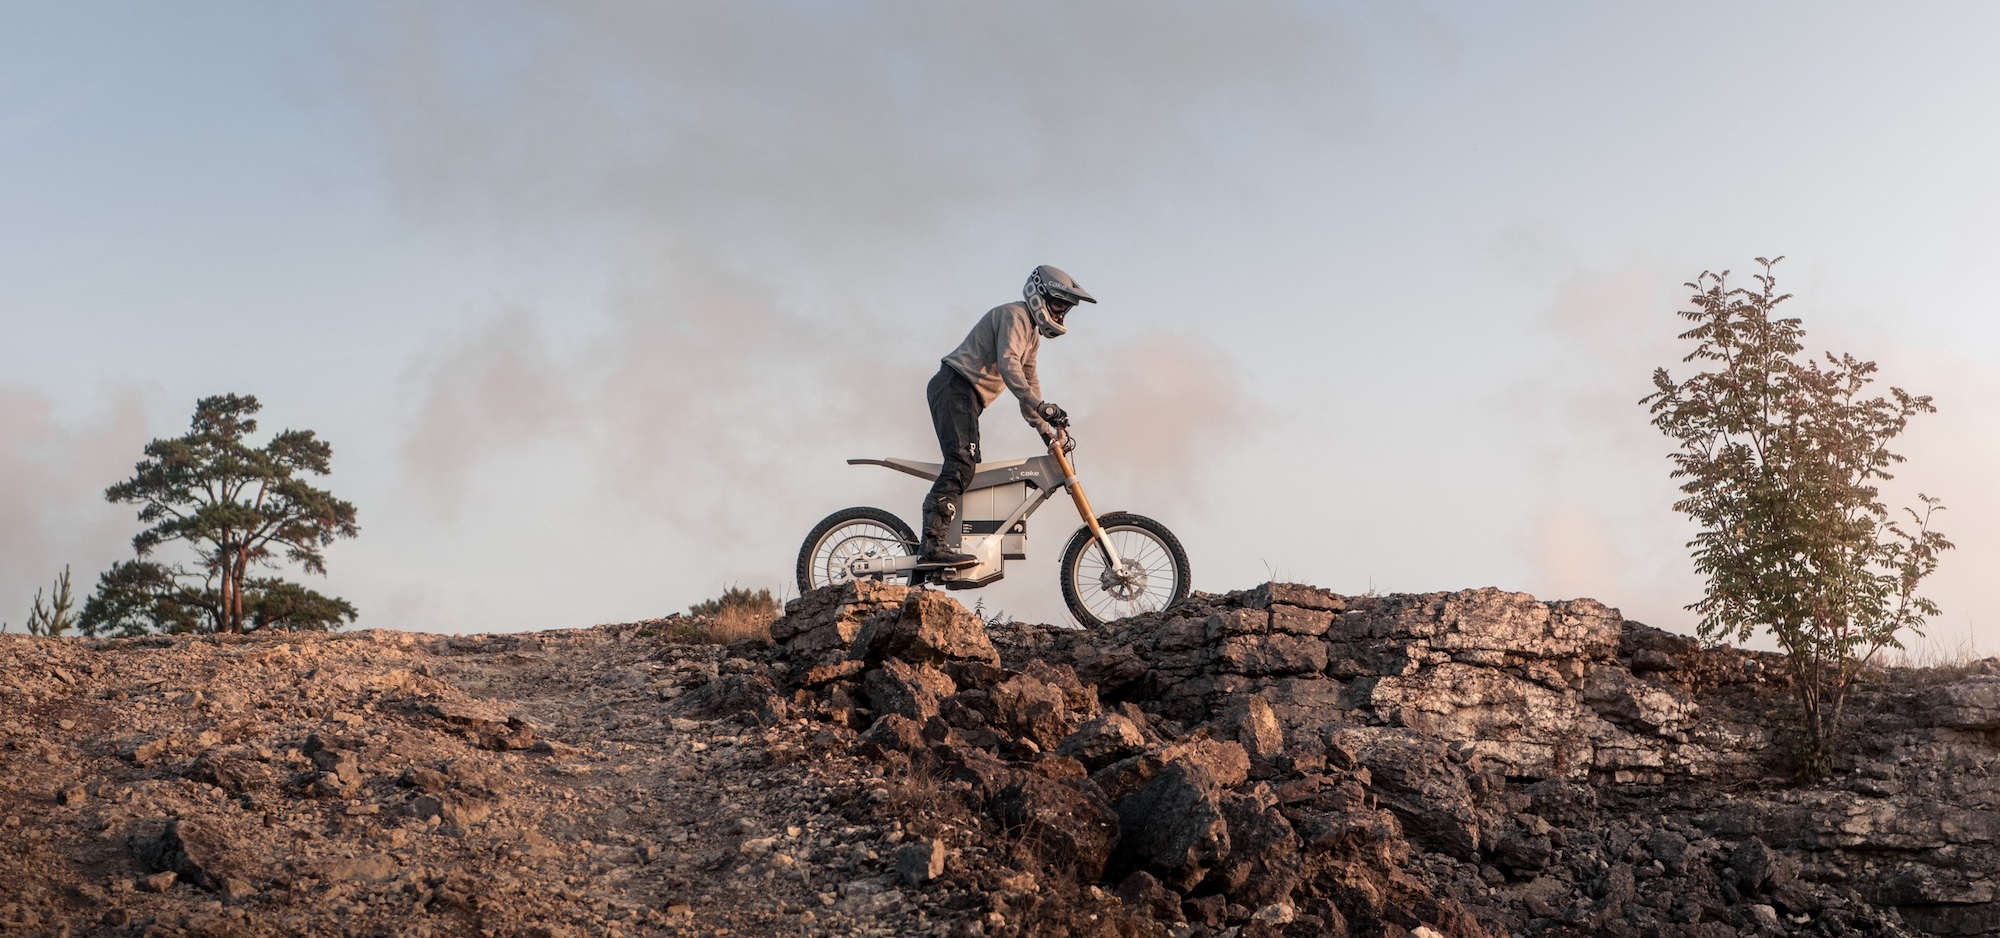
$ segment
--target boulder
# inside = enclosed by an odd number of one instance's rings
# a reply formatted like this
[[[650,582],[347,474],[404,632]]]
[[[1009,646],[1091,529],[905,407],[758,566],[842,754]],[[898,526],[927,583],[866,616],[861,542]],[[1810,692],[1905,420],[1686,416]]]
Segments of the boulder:
[[[1215,722],[1217,736],[1235,741],[1242,746],[1251,762],[1252,770],[1262,778],[1277,773],[1277,761],[1284,753],[1285,746],[1284,733],[1269,702],[1262,696],[1248,695],[1232,703]]]
[[[900,659],[890,658],[864,676],[862,687],[871,707],[879,714],[893,713],[900,714],[921,724],[939,714],[939,701],[956,693],[957,687],[948,675],[927,665],[913,665]]]
[[[1424,847],[1467,861],[1477,857],[1479,819],[1464,772],[1451,757],[1446,743],[1405,730],[1366,728],[1330,733],[1329,743],[1355,753],[1358,761],[1370,771],[1381,805],[1398,815],[1409,837]]]
[[[1126,866],[1150,872],[1170,887],[1184,892],[1202,881],[1211,869],[1228,857],[1231,845],[1221,799],[1227,785],[1197,759],[1181,758],[1167,763],[1146,785],[1119,803],[1116,810],[1124,833],[1118,848]]]
[[[756,674],[728,674],[704,684],[675,700],[669,709],[675,714],[698,719],[715,719],[742,713],[754,714],[760,723],[768,725],[778,722],[786,716],[789,706],[770,681]]]
[[[141,843],[137,852],[141,865],[156,872],[173,872],[179,881],[191,883],[210,890],[220,890],[228,878],[248,876],[251,864],[239,851],[237,843],[221,828],[209,822],[196,819],[177,818],[169,821],[159,838]]]
[[[1127,907],[1137,913],[1147,915],[1158,921],[1172,923],[1183,919],[1180,894],[1166,888],[1157,878],[1142,870],[1133,872],[1119,884],[1116,894]]]
[[[993,806],[1002,823],[1023,832],[1048,863],[1072,865],[1085,882],[1100,879],[1120,837],[1121,816],[1087,778],[1055,780],[1031,773],[1020,775],[994,797]]]
[[[1000,657],[987,634],[984,622],[948,596],[934,591],[917,590],[909,593],[896,616],[880,615],[869,618],[855,634],[850,650],[850,657],[874,662],[893,657],[912,662],[935,664],[963,660],[998,664]]]
[[[1007,679],[990,690],[993,724],[1007,735],[1030,740],[1044,750],[1056,748],[1071,732],[1067,699],[1062,689],[1031,675],[1021,674]]]
[[[863,743],[874,747],[879,751],[917,752],[926,748],[927,742],[923,734],[923,725],[900,713],[889,713],[880,717],[862,736]]]
[[[1095,772],[1142,751],[1146,744],[1145,733],[1132,719],[1121,713],[1109,712],[1085,723],[1055,747],[1058,754],[1078,759],[1089,771]]]
[[[186,777],[238,794],[255,791],[266,787],[272,780],[271,770],[263,763],[216,749],[210,749],[202,753],[189,768]]]
[[[1326,643],[1313,636],[1278,634],[1274,635],[1234,635],[1223,639],[1214,646],[1209,657],[1209,666],[1226,673],[1249,675],[1284,675],[1321,672],[1327,667],[1328,655]]]
[[[1251,795],[1230,795],[1223,800],[1223,812],[1228,828],[1229,850],[1208,875],[1203,888],[1213,888],[1230,896],[1231,900],[1253,909],[1288,900],[1303,874],[1302,841],[1262,784]]]

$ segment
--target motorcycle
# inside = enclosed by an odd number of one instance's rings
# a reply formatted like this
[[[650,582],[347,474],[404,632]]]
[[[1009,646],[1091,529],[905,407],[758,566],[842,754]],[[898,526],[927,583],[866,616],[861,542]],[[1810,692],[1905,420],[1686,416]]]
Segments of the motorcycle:
[[[817,524],[803,542],[795,571],[801,592],[854,580],[938,585],[954,590],[984,587],[1004,577],[1006,561],[1027,559],[1027,519],[1059,491],[1067,491],[1084,523],[1068,541],[1059,568],[1061,592],[1069,611],[1087,628],[1126,617],[1159,611],[1185,599],[1190,591],[1189,560],[1180,542],[1164,525],[1150,518],[1125,512],[1094,515],[1069,458],[1075,443],[1065,427],[1050,439],[1047,455],[979,465],[960,504],[960,522],[949,536],[952,550],[974,556],[978,563],[958,569],[920,566],[916,554],[918,539],[907,524],[891,512],[869,506],[836,511]],[[943,464],[898,458],[849,459],[847,464],[880,466],[934,482]]]

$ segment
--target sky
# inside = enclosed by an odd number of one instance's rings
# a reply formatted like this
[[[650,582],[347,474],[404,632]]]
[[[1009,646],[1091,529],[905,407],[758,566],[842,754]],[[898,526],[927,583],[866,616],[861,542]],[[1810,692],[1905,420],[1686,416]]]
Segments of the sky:
[[[2000,61],[1989,53],[2000,7],[1976,3],[1530,3],[858,2],[0,3],[0,619],[15,622],[65,564],[82,591],[132,548],[133,508],[103,501],[152,438],[180,434],[200,396],[256,394],[265,429],[312,428],[335,448],[328,488],[359,506],[360,537],[334,545],[318,588],[353,600],[365,627],[464,632],[564,627],[665,615],[734,585],[788,592],[798,543],[820,517],[851,504],[880,505],[915,521],[922,482],[845,458],[933,455],[923,384],[981,312],[1014,299],[1035,264],[1061,266],[1096,296],[1040,354],[1045,394],[1075,414],[1079,469],[1095,506],[1157,517],[1188,546],[1196,588],[1220,592],[1284,578],[1356,594],[1500,587],[1554,599],[1590,595],[1648,623],[1688,632],[1698,593],[1662,439],[1639,404],[1655,367],[1679,365],[1686,281],[1771,257],[1814,346],[1880,361],[1882,381],[1938,400],[1906,433],[1891,505],[1941,497],[1940,527],[1955,543],[1929,588],[1943,609],[1923,643],[1947,650],[2000,645],[2000,368]],[[1058,502],[1030,522],[1030,559],[967,600],[994,615],[1063,622],[1054,561],[1078,520]],[[1008,407],[983,421],[988,454],[1030,456],[1039,444]]]

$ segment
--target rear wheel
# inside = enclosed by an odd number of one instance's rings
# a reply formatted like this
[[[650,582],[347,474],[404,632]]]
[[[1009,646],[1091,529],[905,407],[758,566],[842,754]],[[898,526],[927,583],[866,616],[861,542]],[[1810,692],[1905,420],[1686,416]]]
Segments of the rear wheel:
[[[917,539],[906,523],[890,512],[873,507],[853,507],[836,512],[818,523],[804,541],[796,565],[797,582],[801,593],[822,587],[846,582],[850,579],[849,566],[853,561],[866,558],[880,559],[914,555]],[[895,582],[907,582],[907,574],[885,578]]]
[[[1062,594],[1069,609],[1085,627],[1096,627],[1121,618],[1158,611],[1186,599],[1190,589],[1189,561],[1184,549],[1175,536],[1161,523],[1137,514],[1118,512],[1101,516],[1098,523],[1121,558],[1121,567],[1112,570],[1086,524],[1071,538],[1063,554],[1060,569]]]

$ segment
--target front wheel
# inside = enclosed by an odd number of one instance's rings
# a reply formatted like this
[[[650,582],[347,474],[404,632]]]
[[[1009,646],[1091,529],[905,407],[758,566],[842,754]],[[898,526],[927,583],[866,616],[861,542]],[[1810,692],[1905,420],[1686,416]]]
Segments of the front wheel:
[[[873,507],[854,507],[835,512],[816,525],[803,543],[796,565],[797,583],[802,594],[817,588],[847,582],[851,577],[849,564],[863,558],[885,559],[913,555],[918,540],[907,524],[890,512]],[[898,575],[890,579],[905,582],[907,575]]]
[[[1069,609],[1085,627],[1096,627],[1118,619],[1158,611],[1186,599],[1190,589],[1190,566],[1185,550],[1175,536],[1161,523],[1135,514],[1116,512],[1101,516],[1098,523],[1122,561],[1118,570],[1110,567],[1086,524],[1071,538],[1062,556],[1060,571],[1062,594]]]

